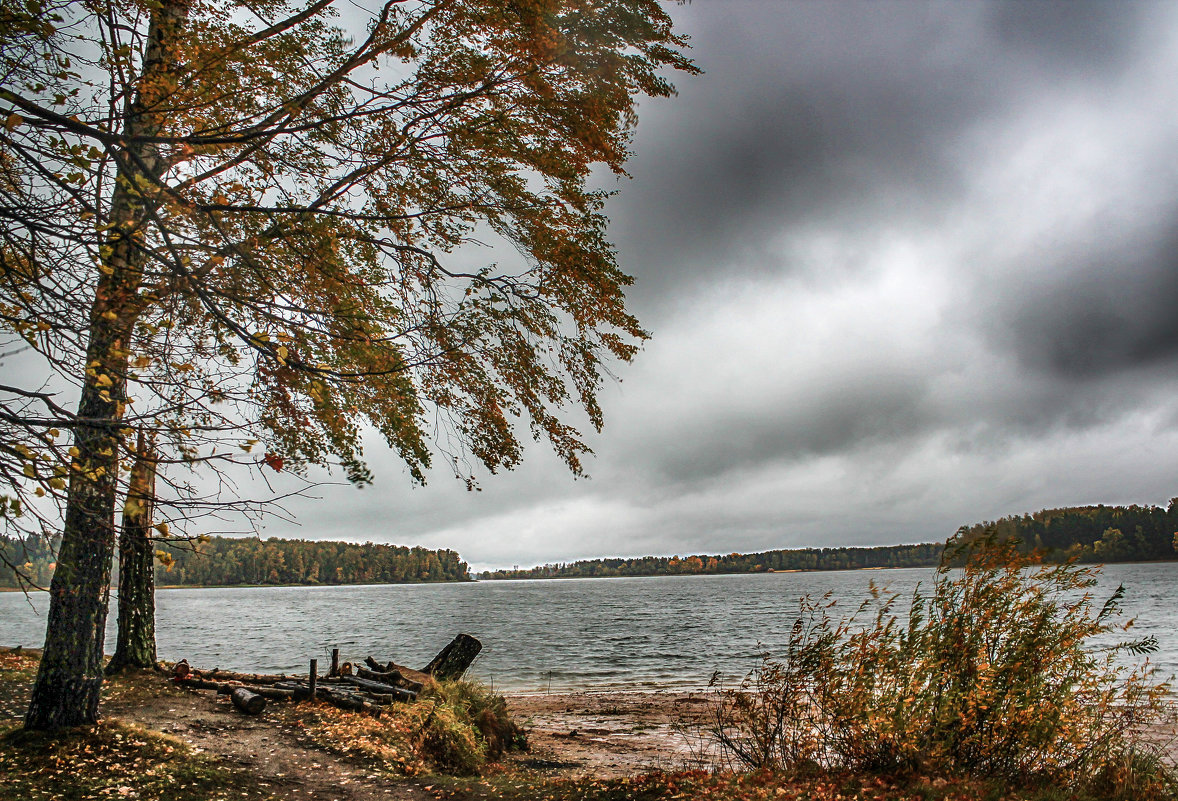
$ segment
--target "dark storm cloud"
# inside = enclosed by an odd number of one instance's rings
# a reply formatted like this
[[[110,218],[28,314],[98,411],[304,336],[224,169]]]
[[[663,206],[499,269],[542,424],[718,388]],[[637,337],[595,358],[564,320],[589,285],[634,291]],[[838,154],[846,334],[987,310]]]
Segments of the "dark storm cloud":
[[[1001,2],[992,4],[988,10],[988,28],[1002,45],[1018,52],[1024,58],[1042,63],[1054,73],[1067,72],[1074,76],[1077,70],[1087,78],[1092,77],[1092,72],[1104,69],[1116,71],[1126,62],[1138,35],[1140,19],[1137,9],[1128,4],[1102,1],[1098,2]]]
[[[1127,372],[1150,366],[1176,367],[1178,360],[1178,218],[1174,218],[1159,231],[1143,233],[1134,241],[1109,243],[1095,252],[1065,253],[1053,257],[1070,261],[1069,270],[1052,270],[1050,263],[1043,272],[1056,280],[1044,281],[1021,300],[1009,322],[1013,343],[1021,359],[1031,368],[1046,370],[1063,377],[1080,379]]]
[[[1074,79],[1078,69],[1091,74],[1090,80],[1111,79],[1123,70],[1141,30],[1141,6],[1119,3],[739,3],[699,2],[683,16],[694,38],[693,56],[707,72],[703,77],[680,79],[681,96],[668,103],[649,104],[639,136],[635,179],[614,204],[614,232],[639,279],[634,296],[652,304],[688,286],[693,275],[709,280],[718,268],[758,270],[767,266],[760,244],[768,233],[819,224],[865,225],[935,219],[961,190],[973,163],[967,136],[973,125],[1042,101],[1057,81]]]

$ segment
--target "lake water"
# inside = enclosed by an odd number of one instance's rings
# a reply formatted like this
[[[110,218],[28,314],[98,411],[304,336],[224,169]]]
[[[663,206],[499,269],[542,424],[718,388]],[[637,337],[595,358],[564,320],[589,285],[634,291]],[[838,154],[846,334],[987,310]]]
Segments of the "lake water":
[[[264,672],[305,671],[311,657],[326,666],[331,648],[340,647],[344,659],[359,661],[368,655],[416,667],[424,664],[459,631],[473,634],[485,644],[473,673],[503,691],[704,686],[716,669],[728,675],[742,674],[754,665],[761,650],[780,651],[795,617],[798,597],[832,592],[847,612],[859,604],[872,580],[896,592],[909,593],[918,583],[931,584],[932,569],[898,570],[759,574],[724,576],[508,581],[450,584],[160,590],[157,594],[157,639],[159,658],[171,661],[186,658],[193,666]],[[1108,566],[1102,574],[1097,596],[1101,601],[1122,582],[1128,590],[1124,611],[1137,619],[1136,634],[1157,636],[1162,650],[1151,658],[1168,675],[1178,673],[1178,594],[1174,593],[1178,562]],[[0,646],[38,647],[43,643],[47,594],[0,593]],[[107,633],[108,652],[114,648],[114,614]]]

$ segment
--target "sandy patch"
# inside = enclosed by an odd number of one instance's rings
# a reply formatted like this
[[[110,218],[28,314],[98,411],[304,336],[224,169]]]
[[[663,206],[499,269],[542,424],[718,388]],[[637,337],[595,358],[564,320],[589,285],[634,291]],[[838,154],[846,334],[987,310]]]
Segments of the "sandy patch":
[[[700,766],[705,757],[697,730],[714,708],[715,696],[702,692],[611,692],[596,692],[507,695],[508,707],[528,730],[531,752],[512,759],[532,768],[563,775],[589,775],[606,778],[636,775],[654,770],[672,770]]]

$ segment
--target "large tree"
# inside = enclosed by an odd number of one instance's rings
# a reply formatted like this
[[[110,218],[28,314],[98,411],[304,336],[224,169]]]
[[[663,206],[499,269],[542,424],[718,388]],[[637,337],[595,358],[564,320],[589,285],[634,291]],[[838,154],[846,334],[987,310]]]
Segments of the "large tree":
[[[197,0],[0,0],[4,41],[0,79],[0,323],[26,346],[24,374],[0,394],[9,497],[59,492],[63,523],[44,652],[25,725],[52,729],[96,720],[120,464],[133,455],[135,430],[149,430],[193,460],[216,457],[189,442],[195,433],[260,436],[271,468],[340,460],[353,482],[368,480],[358,441],[366,424],[375,427],[420,481],[438,451],[458,476],[472,481],[470,459],[492,470],[513,467],[521,457],[519,426],[548,441],[575,474],[587,449],[567,411],[580,407],[593,427],[602,425],[596,394],[609,359],[629,360],[645,333],[624,305],[625,276],[605,235],[604,194],[589,185],[597,165],[622,174],[638,95],[670,95],[666,69],[693,70],[659,0],[386,0],[362,14],[357,4],[279,0],[220,2]],[[518,256],[488,263],[483,244],[510,244]],[[76,392],[76,413],[53,393]]]

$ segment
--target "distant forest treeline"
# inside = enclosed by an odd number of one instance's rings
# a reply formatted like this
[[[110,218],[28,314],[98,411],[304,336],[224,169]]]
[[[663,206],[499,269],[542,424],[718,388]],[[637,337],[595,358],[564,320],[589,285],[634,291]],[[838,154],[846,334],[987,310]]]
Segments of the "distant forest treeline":
[[[1113,562],[1169,560],[1178,558],[1178,497],[1170,500],[1168,507],[1131,505],[1126,507],[1102,505],[1044,510],[1033,514],[1007,517],[960,528],[953,540],[967,543],[981,538],[992,537],[1001,540],[1016,538],[1022,542],[1024,549],[1043,550],[1056,559],[1075,558],[1083,562]]]
[[[164,555],[155,569],[157,585],[222,586],[234,585],[407,583],[470,580],[468,565],[453,551],[366,543],[362,545],[345,542],[271,538],[267,539],[213,537],[198,543],[164,543],[156,546]],[[30,538],[26,541],[0,540],[0,553],[10,564],[23,565],[39,586],[47,586],[52,575],[54,554],[40,538]],[[17,586],[11,570],[1,570],[0,586]]]
[[[943,544],[924,544],[871,547],[812,548],[769,551],[749,554],[703,555],[663,557],[651,556],[628,559],[614,558],[583,560],[565,564],[549,564],[525,570],[500,570],[479,574],[480,579],[568,578],[748,573],[790,570],[834,570],[868,568],[935,566],[940,563]]]
[[[469,581],[469,568],[454,551],[400,546],[305,540],[213,537],[202,543],[159,545],[171,567],[157,566],[158,585],[340,584]],[[1084,562],[1116,562],[1178,559],[1178,501],[1176,497],[1166,506],[1090,506],[1053,509],[964,526],[949,541],[950,545],[989,537],[1020,540],[1026,549],[1042,549],[1055,559],[1075,558]],[[945,544],[931,543],[911,545],[774,550],[749,554],[594,559],[515,570],[501,570],[480,574],[483,579],[516,579],[679,575],[934,566],[940,563]],[[48,586],[54,568],[54,551],[44,539],[30,536],[26,541],[0,538],[0,556],[7,564],[20,566],[39,586]],[[18,586],[13,572],[0,566],[0,587]]]
[[[949,541],[950,546],[989,537],[1000,540],[1019,539],[1026,550],[1037,549],[1058,561],[1073,557],[1083,562],[1116,562],[1170,560],[1178,558],[1178,497],[1165,508],[1154,506],[1090,506],[1053,509],[961,527]],[[519,579],[747,573],[787,570],[827,570],[935,566],[939,564],[946,545],[931,543],[916,545],[777,550],[748,554],[593,559],[564,564],[550,564],[523,570],[500,570],[478,574],[480,579]]]

